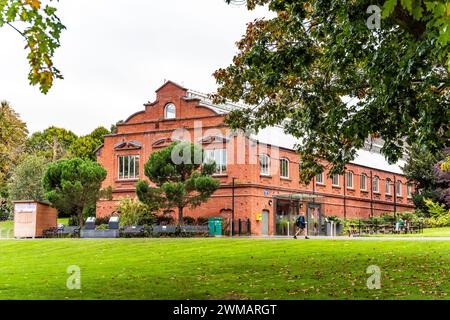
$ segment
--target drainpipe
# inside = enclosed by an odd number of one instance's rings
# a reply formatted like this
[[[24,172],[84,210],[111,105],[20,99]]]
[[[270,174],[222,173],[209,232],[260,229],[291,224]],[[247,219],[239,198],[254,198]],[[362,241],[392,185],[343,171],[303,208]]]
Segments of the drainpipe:
[[[344,220],[346,220],[346,215],[347,217],[346,212],[346,173],[344,169],[343,179],[343,183],[344,197]]]
[[[371,169],[370,174],[370,192],[371,200],[370,198],[371,212],[371,217],[375,216],[374,215],[373,210],[373,173]]]
[[[396,181],[396,177],[394,174],[394,185],[393,189],[394,195],[394,219],[396,220],[397,207],[396,202],[397,204],[397,198]]]
[[[237,179],[233,177],[232,180],[232,212],[231,212],[230,235],[232,238],[233,234],[234,221],[235,205],[235,179]]]

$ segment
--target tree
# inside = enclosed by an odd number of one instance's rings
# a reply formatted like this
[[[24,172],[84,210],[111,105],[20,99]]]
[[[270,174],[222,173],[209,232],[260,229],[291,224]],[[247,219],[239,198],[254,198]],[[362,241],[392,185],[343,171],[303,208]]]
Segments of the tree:
[[[444,204],[447,209],[450,209],[450,171],[442,169],[442,164],[445,161],[441,161],[435,165],[434,168],[436,183],[436,192],[438,196],[438,199],[440,203]],[[447,158],[450,151],[447,151]]]
[[[56,14],[56,8],[48,5],[44,5],[41,0],[2,0],[0,3],[0,28],[6,25],[11,27],[21,35],[25,40],[28,51],[28,58],[30,69],[28,76],[31,85],[35,85],[39,84],[41,92],[46,93],[52,87],[54,79],[61,79],[63,78],[59,70],[54,66],[53,61],[54,52],[60,45],[60,34],[65,28]],[[19,31],[19,25],[25,27]]]
[[[11,200],[27,200],[44,201],[45,199],[42,181],[43,177],[48,165],[47,161],[45,158],[33,155],[25,155],[14,169],[9,185],[9,196]]]
[[[6,194],[6,184],[11,175],[12,170],[16,164],[22,152],[28,133],[26,125],[20,118],[18,114],[12,109],[8,102],[2,101],[0,104],[0,189],[4,189],[3,193]]]
[[[408,159],[406,163],[402,168],[403,173],[405,174],[408,180],[415,185],[415,190],[412,196],[416,208],[424,212],[428,212],[428,208],[425,201],[427,199],[431,199],[434,201],[438,201],[439,196],[436,190],[437,186],[436,174],[434,166],[438,162],[443,158],[443,152],[432,153],[423,146],[413,145],[408,148]]]
[[[302,161],[301,179],[306,182],[325,169],[318,159],[327,160],[331,174],[344,172],[346,163],[352,160],[368,138],[383,138],[384,144],[381,151],[392,164],[401,157],[406,145],[421,144],[433,153],[449,145],[450,120],[449,35],[449,5],[446,1],[377,0],[346,1],[342,0],[281,1],[277,0],[248,0],[248,8],[253,9],[258,5],[265,5],[277,15],[271,19],[260,19],[248,24],[247,31],[237,45],[239,51],[228,68],[217,70],[214,75],[219,85],[214,101],[219,103],[229,99],[236,102],[240,101],[252,106],[236,110],[227,115],[226,122],[231,128],[258,129],[277,124],[283,125],[286,132],[299,139],[298,148]],[[377,8],[383,8],[383,19],[377,24]],[[367,15],[368,10],[376,13]]]
[[[44,176],[43,183],[45,192],[45,196],[52,205],[59,210],[66,212],[71,211],[78,216],[79,224],[81,227],[84,222],[84,214],[85,210],[94,205],[101,195],[101,185],[107,174],[106,170],[99,164],[90,160],[85,160],[78,158],[71,158],[73,159],[61,160],[50,164]]]
[[[70,148],[78,138],[76,134],[69,130],[52,126],[41,132],[36,132],[31,135],[26,142],[26,146],[25,151],[28,153],[44,157],[50,161],[56,161],[67,156]]]
[[[87,159],[96,160],[95,150],[104,142],[104,135],[111,133],[107,129],[103,127],[99,127],[89,134],[81,137],[76,140],[71,146],[69,152],[71,156]]]
[[[183,209],[187,206],[194,208],[207,201],[220,185],[219,181],[210,176],[215,170],[215,162],[202,164],[203,154],[203,150],[200,146],[187,142],[174,142],[169,146],[152,154],[144,167],[145,175],[153,182],[157,186],[152,188],[146,180],[139,180],[136,186],[137,197],[151,209],[163,209],[168,210],[172,208],[178,208],[178,223],[183,222]]]

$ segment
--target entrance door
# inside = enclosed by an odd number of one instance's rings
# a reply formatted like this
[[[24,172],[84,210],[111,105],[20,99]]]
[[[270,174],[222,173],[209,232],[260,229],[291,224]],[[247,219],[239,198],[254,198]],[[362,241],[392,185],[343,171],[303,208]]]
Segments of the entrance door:
[[[306,218],[308,223],[307,226],[307,231],[308,235],[315,236],[317,236],[323,234],[322,229],[322,223],[321,208],[320,204],[317,204],[309,203],[307,209],[307,216]]]
[[[267,210],[263,210],[262,213],[262,230],[261,234],[264,235],[269,235],[269,211]]]

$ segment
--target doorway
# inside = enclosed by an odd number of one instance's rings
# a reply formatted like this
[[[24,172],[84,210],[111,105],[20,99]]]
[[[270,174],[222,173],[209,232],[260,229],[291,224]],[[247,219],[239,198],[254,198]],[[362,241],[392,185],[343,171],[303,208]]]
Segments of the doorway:
[[[322,216],[321,210],[321,206],[320,204],[312,203],[308,203],[307,208],[306,220],[307,222],[307,231],[308,235],[313,236],[317,236],[325,234],[325,233]]]
[[[263,210],[262,213],[262,229],[261,234],[264,236],[268,236],[269,234],[269,211],[267,210]]]

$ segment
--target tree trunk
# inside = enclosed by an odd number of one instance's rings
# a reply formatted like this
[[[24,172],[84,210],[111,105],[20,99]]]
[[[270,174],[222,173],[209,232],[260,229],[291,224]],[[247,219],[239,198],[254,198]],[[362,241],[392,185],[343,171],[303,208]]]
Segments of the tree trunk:
[[[84,224],[83,209],[79,209],[78,212],[79,226],[82,227],[83,227]]]
[[[179,207],[178,210],[178,223],[180,226],[183,222],[183,207]]]

